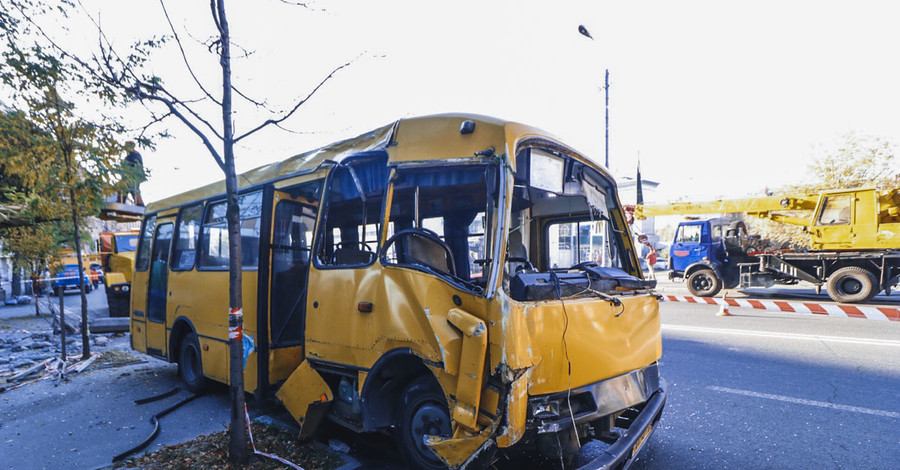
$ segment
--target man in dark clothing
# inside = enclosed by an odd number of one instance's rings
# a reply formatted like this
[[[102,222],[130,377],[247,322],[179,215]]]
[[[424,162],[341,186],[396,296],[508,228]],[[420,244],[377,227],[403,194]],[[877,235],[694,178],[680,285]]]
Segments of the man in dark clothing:
[[[128,194],[132,195],[135,205],[144,206],[140,191],[140,185],[146,178],[143,167],[142,156],[135,149],[135,143],[129,140],[125,145],[126,152],[128,152],[123,162],[123,178],[128,184],[128,192],[120,197],[121,202],[125,202]]]

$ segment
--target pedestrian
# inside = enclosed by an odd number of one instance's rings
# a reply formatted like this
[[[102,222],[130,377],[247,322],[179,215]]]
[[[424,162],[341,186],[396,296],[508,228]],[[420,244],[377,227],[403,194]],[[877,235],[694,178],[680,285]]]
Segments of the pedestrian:
[[[125,145],[125,149],[127,153],[123,161],[123,171],[122,176],[127,188],[125,194],[119,195],[119,202],[125,203],[129,194],[131,195],[135,205],[142,206],[144,205],[140,191],[140,184],[146,180],[146,175],[144,170],[142,157],[140,153],[136,151],[134,141],[128,141]]]
[[[42,297],[43,291],[44,286],[40,275],[39,270],[35,270],[32,274],[31,278],[32,284],[32,290],[35,298]]]

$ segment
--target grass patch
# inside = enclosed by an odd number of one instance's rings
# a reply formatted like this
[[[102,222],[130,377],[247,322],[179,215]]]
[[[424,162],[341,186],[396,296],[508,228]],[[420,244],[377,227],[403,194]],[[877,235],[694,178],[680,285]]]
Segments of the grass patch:
[[[236,467],[227,463],[228,445],[229,439],[226,431],[222,431],[198,437],[193,440],[172,446],[168,446],[155,452],[127,460],[114,466],[115,469],[130,468],[138,468],[146,470],[165,470],[223,469],[236,470],[243,467]],[[326,448],[311,441],[299,442],[295,435],[262,423],[251,423],[256,448],[261,451],[274,454],[295,464],[306,470],[333,470],[343,463],[340,457]],[[251,455],[251,464],[246,468],[256,470],[272,470],[289,468],[277,461],[260,456]]]
[[[123,350],[112,349],[101,352],[99,357],[94,361],[93,365],[100,366],[112,367],[134,363],[140,361],[140,359],[129,352],[130,351]]]

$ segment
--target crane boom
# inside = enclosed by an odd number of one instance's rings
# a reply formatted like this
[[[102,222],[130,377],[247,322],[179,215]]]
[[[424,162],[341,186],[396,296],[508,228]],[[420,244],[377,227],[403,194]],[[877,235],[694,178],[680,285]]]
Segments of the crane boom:
[[[820,196],[818,193],[801,193],[789,196],[769,196],[733,199],[724,199],[696,202],[678,202],[666,204],[646,205],[635,206],[635,218],[640,219],[656,216],[673,215],[734,213],[744,213],[755,216],[769,218],[772,213],[778,211],[811,211],[815,209]],[[800,219],[804,221],[799,225],[806,225],[809,219]],[[780,220],[787,223],[793,223],[786,220]]]

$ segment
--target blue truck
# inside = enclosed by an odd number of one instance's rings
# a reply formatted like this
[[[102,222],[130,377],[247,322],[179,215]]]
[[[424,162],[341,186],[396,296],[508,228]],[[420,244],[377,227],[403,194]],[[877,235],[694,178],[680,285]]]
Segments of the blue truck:
[[[669,260],[670,278],[685,278],[689,291],[696,296],[707,297],[716,295],[723,287],[729,289],[738,286],[741,282],[741,263],[753,263],[755,259],[747,254],[746,245],[748,239],[745,225],[741,222],[726,218],[714,218],[712,219],[696,219],[686,220],[680,223],[669,252]]]

